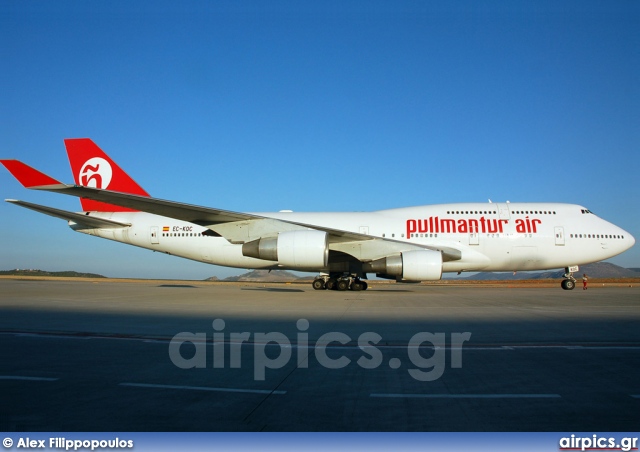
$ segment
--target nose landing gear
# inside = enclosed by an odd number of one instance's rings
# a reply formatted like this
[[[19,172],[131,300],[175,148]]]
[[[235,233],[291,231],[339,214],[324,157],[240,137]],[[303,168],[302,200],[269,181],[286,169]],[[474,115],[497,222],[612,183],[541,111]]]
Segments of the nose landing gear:
[[[564,278],[561,284],[562,289],[567,290],[572,290],[574,289],[576,285],[576,281],[574,277],[573,278],[573,273],[569,267],[568,266],[565,270]]]

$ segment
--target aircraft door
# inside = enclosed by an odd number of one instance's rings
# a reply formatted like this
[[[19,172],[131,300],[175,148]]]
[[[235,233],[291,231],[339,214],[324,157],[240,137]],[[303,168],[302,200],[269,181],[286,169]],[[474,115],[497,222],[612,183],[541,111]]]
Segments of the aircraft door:
[[[510,218],[510,212],[509,203],[498,203],[497,206],[498,206],[499,218],[509,220]]]
[[[151,244],[159,244],[159,228],[156,226],[152,226],[150,229],[150,240]]]
[[[556,227],[554,228],[555,240],[555,245],[558,246],[564,246],[565,244],[564,229],[563,227]]]
[[[469,233],[469,245],[479,245],[479,233],[477,229],[474,225],[469,226],[471,229]]]

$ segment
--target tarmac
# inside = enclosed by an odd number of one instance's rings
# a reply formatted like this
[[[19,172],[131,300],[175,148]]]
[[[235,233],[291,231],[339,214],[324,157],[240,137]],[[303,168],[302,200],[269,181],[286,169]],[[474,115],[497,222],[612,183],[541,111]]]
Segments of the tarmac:
[[[174,282],[154,281],[126,282],[2,278],[0,284],[0,431],[592,431],[635,431],[640,423],[640,287],[593,287],[566,291],[556,288],[457,287],[374,283],[366,292],[314,291],[309,285],[287,284]]]

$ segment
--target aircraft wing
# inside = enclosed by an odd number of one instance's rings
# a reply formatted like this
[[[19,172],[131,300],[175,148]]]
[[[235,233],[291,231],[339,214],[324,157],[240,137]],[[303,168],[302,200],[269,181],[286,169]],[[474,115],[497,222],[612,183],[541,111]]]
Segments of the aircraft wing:
[[[320,226],[272,218],[251,214],[199,206],[155,198],[83,186],[64,184],[17,160],[1,160],[3,164],[26,188],[54,192],[103,202],[197,224],[208,228],[233,243],[244,243],[261,237],[277,235],[278,232],[305,229],[314,229],[328,232],[330,249],[346,252],[362,260],[370,260],[394,253],[417,249],[429,249],[442,251],[444,260],[457,260],[461,258],[461,251],[454,248],[430,247]]]

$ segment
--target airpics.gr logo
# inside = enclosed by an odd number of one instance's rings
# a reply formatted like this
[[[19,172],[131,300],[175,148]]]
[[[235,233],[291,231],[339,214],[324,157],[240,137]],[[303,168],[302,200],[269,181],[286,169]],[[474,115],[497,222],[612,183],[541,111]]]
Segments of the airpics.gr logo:
[[[82,167],[79,174],[79,183],[83,186],[101,189],[106,189],[110,184],[112,177],[112,169],[110,164],[104,159],[97,156],[86,161]]]

